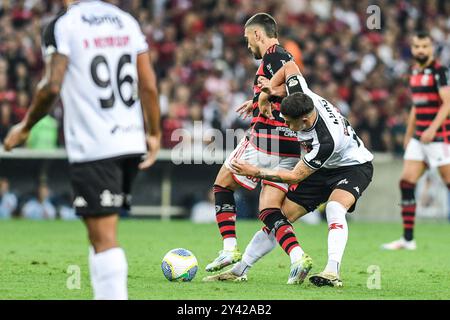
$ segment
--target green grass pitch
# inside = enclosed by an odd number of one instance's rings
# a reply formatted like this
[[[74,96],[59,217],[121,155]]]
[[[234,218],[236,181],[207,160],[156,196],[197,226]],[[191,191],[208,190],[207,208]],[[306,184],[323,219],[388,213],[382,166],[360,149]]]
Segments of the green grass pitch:
[[[127,255],[129,266],[129,299],[161,299],[165,300],[214,299],[239,299],[260,300],[297,299],[450,299],[450,224],[417,223],[416,232],[418,250],[411,252],[386,252],[379,249],[381,243],[395,239],[400,235],[401,224],[349,222],[349,241],[342,265],[341,276],[345,286],[340,289],[326,287],[318,288],[307,282],[300,286],[285,285],[289,270],[289,259],[281,249],[277,248],[251,269],[248,283],[204,283],[200,280],[208,274],[203,269],[216,255],[221,246],[221,241],[216,224],[196,225],[188,221],[122,220],[119,229],[119,240]],[[91,299],[92,292],[89,280],[87,261],[88,244],[84,227],[80,221],[21,221],[0,221],[0,299]],[[187,248],[195,254],[199,262],[199,271],[191,283],[171,283],[164,278],[160,267],[161,259],[168,250],[178,247]],[[295,228],[302,247],[314,260],[313,273],[321,271],[326,262],[327,224],[312,226],[296,223]],[[237,230],[241,252],[253,234],[262,224],[257,221],[238,221]],[[70,265],[78,265],[81,272],[80,289],[67,289],[67,282],[71,274],[67,272]],[[369,289],[367,285],[376,274],[367,273],[369,266],[377,266],[380,273],[381,289]]]

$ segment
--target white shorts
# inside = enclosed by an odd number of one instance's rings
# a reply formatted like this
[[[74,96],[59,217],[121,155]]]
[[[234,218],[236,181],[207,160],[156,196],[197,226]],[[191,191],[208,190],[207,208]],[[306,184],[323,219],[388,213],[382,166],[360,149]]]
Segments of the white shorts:
[[[257,150],[248,138],[243,138],[238,145],[228,157],[224,163],[227,168],[231,170],[230,163],[233,159],[240,159],[261,168],[292,170],[301,158],[293,157],[282,157],[270,154]],[[262,179],[249,176],[243,176],[232,174],[234,180],[240,185],[250,190],[254,190],[260,181]],[[263,180],[261,183],[275,187],[286,193],[288,192],[289,184],[285,183],[279,183]]]
[[[412,138],[408,144],[404,156],[404,160],[422,161],[428,164],[429,167],[432,168],[439,167],[450,164],[450,144],[442,142],[432,142],[428,144],[421,143],[418,139]]]

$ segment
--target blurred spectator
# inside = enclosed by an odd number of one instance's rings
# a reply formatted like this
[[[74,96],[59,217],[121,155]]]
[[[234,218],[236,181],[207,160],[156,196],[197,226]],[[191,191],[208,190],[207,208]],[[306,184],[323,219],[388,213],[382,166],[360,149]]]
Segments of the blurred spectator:
[[[39,184],[37,192],[37,197],[31,199],[26,202],[22,208],[22,217],[29,219],[42,220],[55,219],[56,217],[56,210],[54,206],[51,202],[49,198],[50,192],[48,186],[45,184]]]
[[[13,124],[17,122],[14,115],[12,113],[12,109],[10,103],[6,101],[1,102],[0,100],[0,144],[2,144],[3,140],[6,136],[9,130],[12,126]]]
[[[14,212],[17,208],[18,201],[16,195],[9,190],[9,182],[7,178],[0,177],[0,219],[7,219],[12,217]]]

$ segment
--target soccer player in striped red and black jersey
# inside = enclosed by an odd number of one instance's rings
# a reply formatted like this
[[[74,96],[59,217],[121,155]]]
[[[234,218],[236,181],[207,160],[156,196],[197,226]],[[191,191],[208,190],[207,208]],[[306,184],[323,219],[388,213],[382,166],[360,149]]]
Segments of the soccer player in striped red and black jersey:
[[[236,208],[234,198],[234,190],[243,187],[251,190],[255,189],[261,179],[235,175],[230,170],[230,164],[233,159],[242,159],[259,166],[269,168],[280,168],[288,170],[292,169],[298,161],[300,156],[300,146],[295,133],[290,130],[279,113],[281,98],[274,98],[268,110],[259,110],[258,99],[261,92],[258,80],[262,76],[269,79],[287,62],[292,60],[292,56],[278,43],[277,25],[273,17],[265,13],[258,13],[250,18],[245,25],[245,38],[248,44],[248,48],[256,59],[261,61],[256,73],[253,88],[253,98],[244,104],[241,110],[253,115],[252,125],[245,137],[227,159],[219,172],[214,184],[214,190],[216,206],[216,219],[223,242],[223,249],[215,260],[206,266],[206,271],[213,272],[221,269],[228,265],[242,260],[237,247],[235,223],[236,219]],[[281,205],[288,190],[288,184],[266,181],[262,181],[263,186],[260,197],[259,208],[260,212],[259,217],[266,225],[266,229],[280,244],[285,251],[291,258],[291,262],[299,260],[302,256],[303,252],[300,248],[291,225],[281,211]]]
[[[416,244],[413,235],[416,208],[415,187],[417,182],[427,168],[438,168],[440,174],[450,191],[450,120],[449,116],[450,108],[450,71],[448,66],[442,66],[435,58],[433,52],[433,43],[431,37],[426,32],[419,32],[413,37],[411,49],[416,62],[413,67],[409,82],[411,90],[413,105],[410,114],[404,144],[405,148],[404,165],[400,185],[402,199],[401,203],[404,233],[401,239],[383,245],[383,248],[392,250],[401,249],[416,250]]]

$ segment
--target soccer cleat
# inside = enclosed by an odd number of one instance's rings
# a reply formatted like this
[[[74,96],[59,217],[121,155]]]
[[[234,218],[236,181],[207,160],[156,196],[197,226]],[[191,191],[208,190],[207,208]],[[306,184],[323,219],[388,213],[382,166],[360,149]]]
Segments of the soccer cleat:
[[[240,261],[242,257],[242,255],[236,247],[235,249],[231,251],[227,250],[222,250],[219,252],[219,256],[212,262],[206,266],[205,270],[208,272],[213,272],[222,270],[225,267],[236,263]]]
[[[417,246],[415,240],[408,241],[403,238],[403,237],[399,239],[382,245],[381,248],[385,250],[403,250],[401,249],[410,250],[416,250]]]
[[[309,281],[316,286],[320,287],[325,286],[338,287],[342,287],[343,285],[342,281],[340,280],[338,275],[334,273],[322,272],[317,274],[313,275],[309,278]]]
[[[302,258],[296,262],[292,263],[290,268],[290,272],[287,284],[302,284],[307,275],[311,269],[313,265],[312,259],[306,254],[303,254]]]
[[[248,281],[246,273],[242,276],[235,275],[230,269],[219,274],[208,276],[202,279],[203,282],[228,281],[229,282],[243,282]]]

